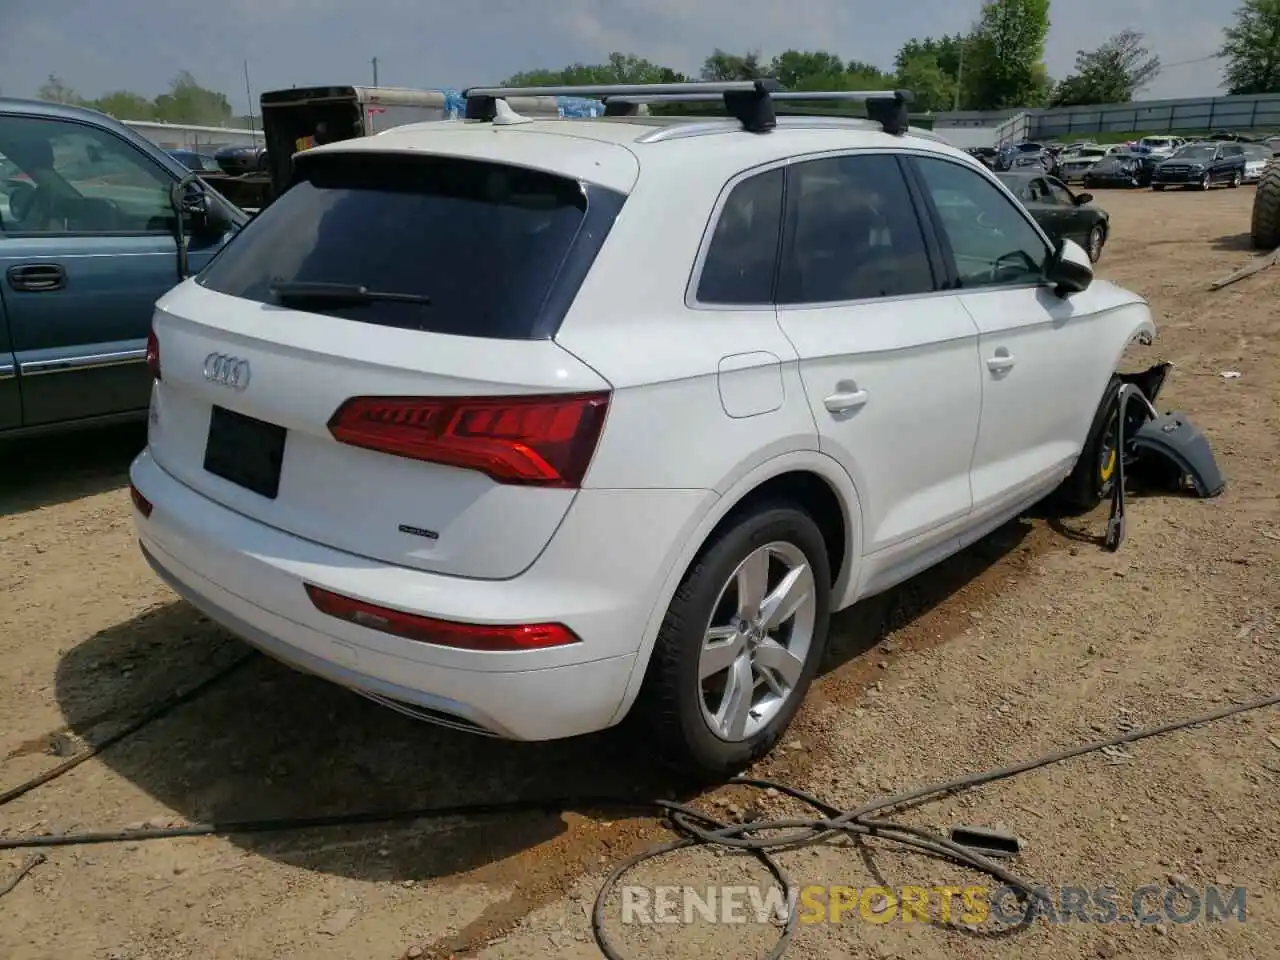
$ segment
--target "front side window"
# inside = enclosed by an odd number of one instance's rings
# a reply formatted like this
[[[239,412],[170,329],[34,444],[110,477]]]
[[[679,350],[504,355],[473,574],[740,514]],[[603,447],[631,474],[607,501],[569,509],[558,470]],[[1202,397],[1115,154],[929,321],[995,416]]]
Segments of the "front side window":
[[[1041,235],[1016,205],[990,181],[972,169],[946,160],[919,157],[914,160],[939,216],[950,247],[960,288],[1038,283],[1043,277],[1045,264],[1050,251]]]
[[[867,154],[810,160],[791,165],[788,177],[786,223],[778,302],[786,304],[827,303],[927,293],[937,289],[921,226],[898,159],[890,154]]]
[[[707,304],[738,305],[766,305],[772,303],[780,236],[785,169],[781,167],[748,177],[734,186],[720,212],[703,266],[697,290],[697,301]]]
[[[1075,201],[1074,197],[1066,187],[1060,182],[1053,179],[1047,180],[1047,186],[1050,199],[1049,202],[1062,206],[1075,206]]]
[[[2,225],[7,233],[60,234],[172,233],[173,213],[170,198],[172,179],[165,170],[128,143],[110,133],[85,124],[44,118],[0,116],[0,151],[16,170],[6,180]]]

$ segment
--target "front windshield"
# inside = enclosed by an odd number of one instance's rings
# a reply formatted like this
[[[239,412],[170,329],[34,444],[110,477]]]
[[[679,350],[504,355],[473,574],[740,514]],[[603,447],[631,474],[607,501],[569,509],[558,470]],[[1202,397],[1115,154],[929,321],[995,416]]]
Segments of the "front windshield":
[[[1217,151],[1217,147],[1206,145],[1195,145],[1182,148],[1173,155],[1181,160],[1200,161],[1208,161],[1214,159]]]

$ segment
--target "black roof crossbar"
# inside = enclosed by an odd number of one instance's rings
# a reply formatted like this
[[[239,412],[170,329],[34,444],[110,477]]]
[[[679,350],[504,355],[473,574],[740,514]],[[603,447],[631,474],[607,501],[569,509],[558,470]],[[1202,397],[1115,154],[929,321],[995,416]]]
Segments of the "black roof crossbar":
[[[887,133],[898,135],[906,132],[909,122],[908,113],[913,94],[904,90],[805,92],[785,91],[776,79],[764,78],[749,81],[696,82],[548,87],[509,87],[471,88],[465,91],[467,120],[492,120],[496,115],[496,101],[500,99],[544,96],[594,98],[603,101],[606,116],[628,116],[637,114],[640,103],[659,103],[708,102],[723,100],[727,114],[740,122],[744,130],[761,134],[776,127],[775,102],[865,102],[869,120],[880,123]]]

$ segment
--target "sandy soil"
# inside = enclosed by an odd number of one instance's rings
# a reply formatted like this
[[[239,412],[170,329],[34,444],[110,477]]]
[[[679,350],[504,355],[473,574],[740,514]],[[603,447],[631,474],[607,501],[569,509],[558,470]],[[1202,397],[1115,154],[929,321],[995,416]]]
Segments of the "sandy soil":
[[[1200,194],[1103,194],[1115,222],[1101,273],[1150,297],[1162,334],[1133,363],[1169,358],[1177,364],[1160,406],[1187,409],[1210,437],[1231,486],[1218,501],[1147,497],[1130,503],[1129,542],[1114,556],[1099,549],[1102,514],[1064,521],[1035,516],[1011,525],[927,575],[839,617],[829,664],[785,748],[759,770],[849,807],[876,795],[1030,756],[1130,726],[1175,718],[1280,690],[1276,627],[1280,614],[1280,516],[1276,269],[1212,294],[1206,286],[1246,261],[1251,188]],[[598,956],[587,923],[592,897],[608,865],[666,835],[653,821],[585,812],[58,848],[0,901],[0,956],[10,959],[331,958]],[[1142,884],[1247,887],[1247,922],[1034,925],[1019,931],[900,921],[801,925],[789,957],[1280,957],[1279,711],[1264,711],[1127,747],[1128,760],[1095,755],[913,809],[904,819],[940,829],[958,822],[1009,828],[1027,840],[1016,870],[1041,884],[1117,887],[1121,900]],[[435,730],[258,658],[202,696],[61,778],[0,809],[0,836],[460,803],[573,792],[677,795],[624,729],[570,743],[518,747]],[[0,485],[0,790],[21,782],[244,651],[156,582],[134,548],[124,470],[143,437],[129,430],[5,450]],[[798,884],[965,886],[981,879],[959,868],[876,844],[833,843],[783,856]],[[625,925],[614,902],[607,923],[629,957],[746,957],[761,955],[777,931],[769,923]],[[679,885],[770,883],[755,861],[694,850],[645,865],[634,883]],[[782,799],[723,790],[691,800],[728,817],[785,808]],[[0,852],[0,890],[23,858]]]

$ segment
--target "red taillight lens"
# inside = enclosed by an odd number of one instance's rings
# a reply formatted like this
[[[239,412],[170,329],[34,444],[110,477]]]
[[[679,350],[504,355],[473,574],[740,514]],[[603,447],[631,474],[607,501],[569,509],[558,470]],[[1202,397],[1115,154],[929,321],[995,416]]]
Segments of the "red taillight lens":
[[[361,601],[306,584],[304,588],[316,609],[330,616],[368,628],[415,641],[460,649],[483,651],[519,651],[551,648],[580,642],[577,636],[564,625],[553,623],[526,625],[484,625],[449,622],[407,613]]]
[[[155,381],[161,380],[160,353],[158,339],[153,328],[148,334],[146,346],[146,363],[149,373]]]
[[[609,392],[584,394],[519,397],[445,398],[356,397],[345,402],[330,419],[329,430],[339,442],[404,457],[481,471],[501,483],[577,488],[585,475],[602,430],[609,403]]]
[[[131,499],[136,509],[142,514],[144,518],[149,518],[153,509],[153,504],[142,495],[132,483],[130,483],[130,493]]]

